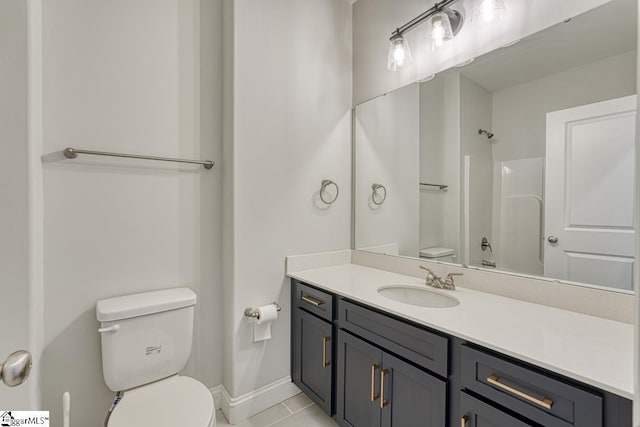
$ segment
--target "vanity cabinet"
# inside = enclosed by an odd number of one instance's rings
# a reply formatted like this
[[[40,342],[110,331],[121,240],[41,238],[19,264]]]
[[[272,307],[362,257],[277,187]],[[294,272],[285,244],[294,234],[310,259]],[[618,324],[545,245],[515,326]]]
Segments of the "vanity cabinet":
[[[460,346],[461,360],[461,382],[460,407],[461,425],[467,427],[480,427],[487,424],[487,420],[492,420],[495,427],[519,425],[554,427],[631,427],[632,402],[543,369],[480,347],[469,343]]]
[[[332,318],[333,296],[300,283],[294,285],[292,317],[292,374],[293,382],[323,410],[331,416],[333,410],[333,360],[334,338]]]
[[[632,401],[552,372],[370,307],[294,280],[292,286],[292,379],[313,401],[342,426],[355,427],[441,427],[445,426],[484,427],[631,427]]]
[[[447,399],[448,347],[448,338],[418,326],[346,300],[339,298],[338,303],[337,391],[336,420],[343,426],[354,426],[411,427],[416,425],[416,419],[424,427],[440,427],[445,425]]]
[[[603,395],[564,379],[555,378],[553,374],[517,362],[502,356],[464,344],[461,349],[462,359],[461,375],[463,388],[540,425],[551,427],[603,427]]]
[[[417,425],[428,427],[440,427],[445,425],[446,407],[446,382],[343,330],[338,330],[337,370],[337,408],[336,419],[340,425],[352,427],[364,426],[379,427],[409,427]]]

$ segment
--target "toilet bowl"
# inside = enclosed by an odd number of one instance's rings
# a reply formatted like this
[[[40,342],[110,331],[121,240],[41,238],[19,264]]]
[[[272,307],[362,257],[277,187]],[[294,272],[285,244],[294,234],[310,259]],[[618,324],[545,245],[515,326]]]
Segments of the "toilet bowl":
[[[215,427],[215,413],[213,401],[210,392],[203,384],[189,377],[177,375],[166,379],[125,392],[109,418],[108,427],[138,427],[143,426],[166,427],[173,427],[177,425],[211,427]]]
[[[207,387],[193,378],[178,375],[184,368],[190,356],[193,331],[193,315],[196,302],[196,294],[188,288],[177,288],[161,291],[124,296],[98,301],[96,308],[97,318],[100,322],[104,381],[110,389],[118,394],[108,416],[107,427],[173,427],[177,425],[195,427],[214,427],[216,423],[213,398]]]
[[[455,252],[452,248],[436,247],[430,247],[428,248],[420,249],[419,254],[420,258],[430,259],[436,261],[440,261],[452,263],[455,263]]]

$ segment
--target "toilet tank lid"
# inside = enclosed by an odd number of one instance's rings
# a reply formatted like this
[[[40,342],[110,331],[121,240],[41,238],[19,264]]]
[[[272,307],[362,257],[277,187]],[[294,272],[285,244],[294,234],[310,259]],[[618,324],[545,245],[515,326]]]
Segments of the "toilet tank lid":
[[[449,256],[454,254],[454,250],[450,248],[438,247],[432,247],[428,248],[420,249],[420,255],[424,257],[431,258],[435,258]]]
[[[141,293],[122,296],[101,300],[96,303],[96,312],[97,320],[103,322],[125,319],[140,316],[187,307],[195,305],[197,301],[197,296],[190,288],[182,287],[150,292]]]

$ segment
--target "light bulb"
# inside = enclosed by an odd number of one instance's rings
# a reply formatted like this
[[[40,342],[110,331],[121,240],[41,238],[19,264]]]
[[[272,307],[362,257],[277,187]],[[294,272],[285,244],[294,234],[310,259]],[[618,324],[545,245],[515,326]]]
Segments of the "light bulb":
[[[474,22],[488,23],[496,20],[500,20],[504,18],[506,14],[506,8],[504,0],[476,0],[472,12]]]
[[[396,35],[391,41],[389,50],[387,68],[391,71],[395,71],[402,67],[407,63],[412,63],[412,57],[409,45],[407,40],[401,35]]]
[[[449,16],[444,10],[435,14],[431,18],[431,30],[430,34],[431,42],[431,49],[435,50],[443,46],[454,37]]]

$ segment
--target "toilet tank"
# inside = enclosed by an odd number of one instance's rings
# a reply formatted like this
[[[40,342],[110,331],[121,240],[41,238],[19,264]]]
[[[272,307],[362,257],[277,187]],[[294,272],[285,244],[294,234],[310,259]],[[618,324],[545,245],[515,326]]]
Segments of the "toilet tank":
[[[98,301],[96,307],[97,319],[100,323],[103,373],[106,384],[112,391],[122,391],[146,384],[178,373],[183,370],[190,356],[192,344],[194,309],[197,298],[195,293],[189,288],[175,288],[166,290],[122,296]]]

